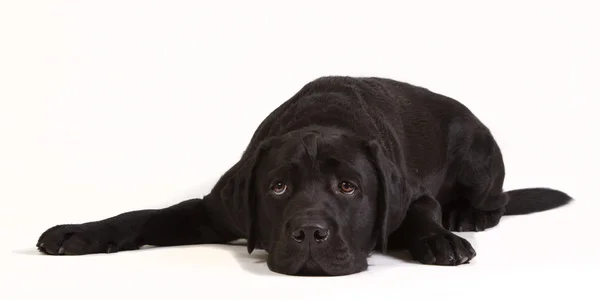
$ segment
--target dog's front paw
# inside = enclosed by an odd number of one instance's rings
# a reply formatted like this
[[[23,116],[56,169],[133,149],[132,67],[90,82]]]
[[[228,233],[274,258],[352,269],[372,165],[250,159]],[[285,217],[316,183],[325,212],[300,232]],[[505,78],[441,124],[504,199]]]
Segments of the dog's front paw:
[[[445,231],[419,240],[410,247],[409,252],[414,259],[424,264],[437,265],[458,265],[467,263],[476,256],[476,252],[468,241],[448,231]]]
[[[474,232],[482,231],[495,226],[499,223],[500,219],[506,210],[503,208],[491,211],[483,211],[470,207],[458,209],[450,211],[444,219],[444,225],[448,230],[460,232],[471,231],[476,231]]]
[[[36,246],[40,252],[52,255],[79,255],[97,253],[109,253],[126,250],[131,250],[139,248],[135,243],[114,235],[114,229],[99,223],[87,223],[89,224],[69,225],[58,225],[50,228],[41,235]]]

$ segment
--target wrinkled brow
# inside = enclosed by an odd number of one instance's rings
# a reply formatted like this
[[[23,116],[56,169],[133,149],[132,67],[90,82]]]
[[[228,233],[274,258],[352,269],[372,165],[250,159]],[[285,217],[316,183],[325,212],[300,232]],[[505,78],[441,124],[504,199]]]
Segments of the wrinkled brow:
[[[277,150],[272,152],[270,174],[274,174],[278,172],[297,172],[306,168],[310,168],[314,171],[328,171],[326,172],[347,176],[352,176],[357,179],[362,179],[366,176],[370,176],[371,165],[367,158],[357,153],[351,154],[356,150],[342,147],[335,147],[319,144],[313,135],[307,135],[300,141],[294,144],[289,144]]]
[[[287,165],[296,165],[296,166],[308,163],[313,164],[311,163],[315,161],[317,153],[316,144],[313,142],[309,141],[309,146],[304,141],[293,145],[288,145],[275,152],[275,153],[272,159],[275,163],[275,167],[279,167]]]
[[[363,167],[364,163],[360,160],[353,161],[349,161],[335,157],[330,157],[326,159],[322,166],[323,170],[327,172],[332,173],[338,176],[348,176],[356,179],[362,181],[366,180],[365,176],[368,176],[367,168]]]

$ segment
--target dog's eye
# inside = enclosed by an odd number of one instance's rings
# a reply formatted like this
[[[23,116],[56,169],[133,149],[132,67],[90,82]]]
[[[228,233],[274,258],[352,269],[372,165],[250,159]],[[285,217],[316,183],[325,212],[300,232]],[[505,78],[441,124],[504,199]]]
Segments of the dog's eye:
[[[339,188],[342,193],[347,194],[352,194],[355,192],[356,188],[357,187],[353,184],[347,181],[344,181],[339,184]]]
[[[274,194],[276,195],[280,195],[284,194],[287,190],[287,186],[285,183],[281,182],[276,182],[272,187],[271,189]]]

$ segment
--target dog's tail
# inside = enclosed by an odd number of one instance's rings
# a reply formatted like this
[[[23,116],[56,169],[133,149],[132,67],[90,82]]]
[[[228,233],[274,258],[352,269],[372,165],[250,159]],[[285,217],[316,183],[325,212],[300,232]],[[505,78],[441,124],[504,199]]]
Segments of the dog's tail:
[[[572,199],[572,197],[561,191],[547,188],[526,188],[524,189],[518,189],[505,192],[508,197],[508,203],[506,207],[505,215],[520,215],[544,211],[560,207],[569,203]]]

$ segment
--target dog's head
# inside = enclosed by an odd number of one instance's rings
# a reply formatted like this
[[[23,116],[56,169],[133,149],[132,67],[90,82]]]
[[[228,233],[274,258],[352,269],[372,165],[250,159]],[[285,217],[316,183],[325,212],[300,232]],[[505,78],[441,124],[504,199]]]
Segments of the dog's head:
[[[258,242],[269,254],[267,264],[272,271],[292,275],[345,275],[359,272],[367,269],[367,257],[378,244],[385,251],[388,234],[398,226],[405,210],[402,206],[403,189],[400,171],[384,154],[378,142],[360,139],[337,131],[303,130],[264,141],[244,157],[226,189],[233,191],[233,196],[243,202],[248,221],[248,251],[252,252]]]

